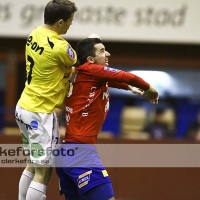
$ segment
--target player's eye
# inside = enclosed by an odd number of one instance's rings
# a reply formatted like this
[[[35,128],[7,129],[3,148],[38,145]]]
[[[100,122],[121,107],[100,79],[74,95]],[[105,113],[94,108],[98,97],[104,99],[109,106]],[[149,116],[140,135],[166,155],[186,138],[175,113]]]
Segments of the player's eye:
[[[101,49],[101,51],[99,52],[104,53],[105,51],[105,49]]]

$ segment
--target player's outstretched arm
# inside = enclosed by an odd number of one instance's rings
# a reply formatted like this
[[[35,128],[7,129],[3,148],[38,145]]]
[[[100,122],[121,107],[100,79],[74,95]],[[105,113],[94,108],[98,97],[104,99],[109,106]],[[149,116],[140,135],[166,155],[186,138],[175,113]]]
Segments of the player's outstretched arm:
[[[158,104],[158,102],[159,96],[157,91],[151,86],[150,85],[150,89],[145,91],[144,90],[141,96],[146,99],[149,100],[150,103],[153,104]]]
[[[144,91],[143,90],[136,87],[134,87],[130,85],[128,85],[128,88],[132,93],[142,95]]]

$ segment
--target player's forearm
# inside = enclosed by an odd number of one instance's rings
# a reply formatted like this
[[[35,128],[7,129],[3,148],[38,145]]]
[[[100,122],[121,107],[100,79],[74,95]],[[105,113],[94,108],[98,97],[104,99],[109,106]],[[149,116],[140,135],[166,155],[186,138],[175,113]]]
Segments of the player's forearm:
[[[109,87],[116,88],[120,89],[129,90],[128,84],[124,83],[122,83],[114,81],[109,81],[108,84]]]
[[[126,72],[124,72],[121,77],[121,82],[125,83],[132,86],[145,90],[145,91],[150,89],[150,84],[145,81],[140,77],[136,75]]]

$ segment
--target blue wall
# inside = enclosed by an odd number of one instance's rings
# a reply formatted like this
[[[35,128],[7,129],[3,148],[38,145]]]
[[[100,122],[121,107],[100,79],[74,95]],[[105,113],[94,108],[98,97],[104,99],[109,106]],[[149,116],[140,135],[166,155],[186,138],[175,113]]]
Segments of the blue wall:
[[[155,107],[160,106],[172,107],[175,111],[176,115],[176,137],[181,139],[184,135],[190,123],[191,123],[197,119],[197,114],[200,109],[200,100],[196,99],[197,100],[192,100],[188,98],[176,98],[171,101],[174,101],[170,104],[168,98],[167,100],[163,99],[161,99],[158,105],[150,105],[146,100],[142,100],[139,98],[135,98],[133,101],[133,106],[142,105],[148,110],[146,111],[150,110]],[[120,132],[120,119],[123,107],[126,105],[128,97],[124,96],[111,95],[110,100],[110,109],[107,116],[102,128],[102,131],[108,131],[113,132],[115,136],[119,136]]]
[[[189,125],[190,124],[195,121],[197,120],[197,116],[198,112],[200,109],[200,100],[195,100],[184,98],[186,99],[177,99],[176,109],[177,121],[177,136],[178,138],[182,138],[184,135]]]

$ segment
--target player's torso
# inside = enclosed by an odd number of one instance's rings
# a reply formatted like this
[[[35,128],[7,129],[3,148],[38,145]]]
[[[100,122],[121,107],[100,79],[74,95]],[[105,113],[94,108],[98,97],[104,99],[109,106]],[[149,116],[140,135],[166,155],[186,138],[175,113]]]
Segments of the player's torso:
[[[71,91],[73,95],[70,96],[71,93],[69,93],[69,97],[66,100],[66,108],[67,134],[76,134],[85,135],[89,136],[96,135],[100,132],[102,125],[105,119],[107,113],[109,109],[109,98],[108,87],[107,82],[103,81],[101,82],[94,77],[89,74],[81,73],[81,70],[77,75]]]
[[[45,29],[41,27],[37,27],[30,35],[27,40],[26,47],[26,64],[27,78],[26,87],[24,91],[20,100],[22,105],[27,109],[34,111],[44,111],[49,112],[53,111],[54,107],[62,104],[67,90],[69,86],[69,82],[71,78],[71,66],[73,63],[70,59],[68,61],[64,58],[65,56],[68,43],[64,40],[56,33]],[[69,66],[67,66],[67,62],[69,62]]]

